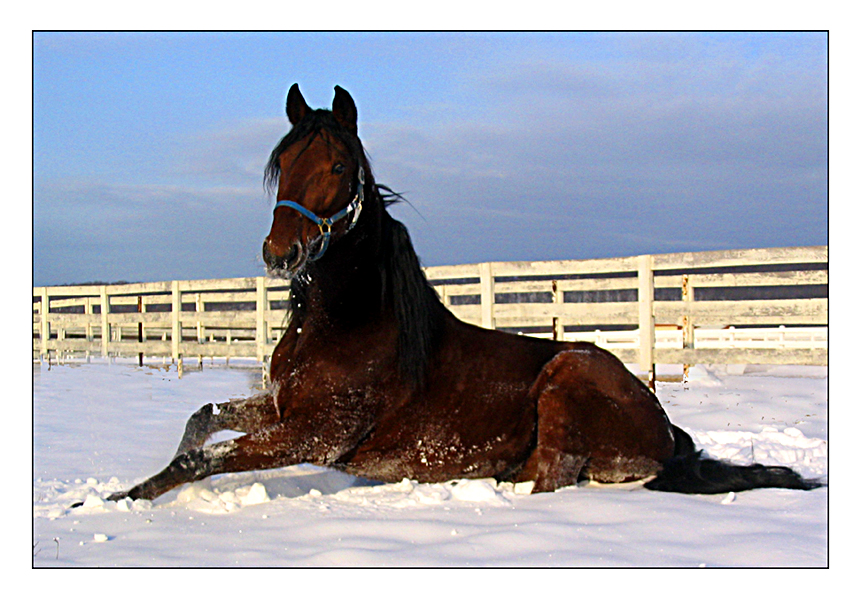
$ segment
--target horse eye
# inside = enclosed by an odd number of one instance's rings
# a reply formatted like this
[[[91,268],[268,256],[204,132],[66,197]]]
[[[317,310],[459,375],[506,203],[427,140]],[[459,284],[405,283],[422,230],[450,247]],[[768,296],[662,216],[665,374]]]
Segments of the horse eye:
[[[344,165],[340,163],[336,163],[333,167],[332,169],[332,173],[340,175],[340,174],[344,173],[345,169]]]

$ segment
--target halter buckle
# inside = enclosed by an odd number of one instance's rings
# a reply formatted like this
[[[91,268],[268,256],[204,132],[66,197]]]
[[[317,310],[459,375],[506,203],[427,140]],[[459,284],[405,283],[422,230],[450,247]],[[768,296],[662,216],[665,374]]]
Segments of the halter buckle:
[[[318,223],[317,223],[321,233],[323,236],[327,237],[331,235],[332,228],[334,224],[330,218],[321,218]]]

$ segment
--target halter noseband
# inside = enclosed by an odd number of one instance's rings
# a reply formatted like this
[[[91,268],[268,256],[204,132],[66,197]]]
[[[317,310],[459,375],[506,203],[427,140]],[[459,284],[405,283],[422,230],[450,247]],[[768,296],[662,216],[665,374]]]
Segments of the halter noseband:
[[[361,212],[364,196],[364,169],[359,165],[358,174],[358,185],[356,195],[349,205],[330,217],[320,217],[305,207],[293,201],[283,200],[276,202],[274,209],[282,206],[294,209],[313,222],[319,227],[322,239],[322,244],[318,252],[307,259],[311,261],[315,261],[322,257],[328,247],[331,236],[332,227],[337,222],[351,214],[353,214],[346,231],[350,231],[355,226]]]

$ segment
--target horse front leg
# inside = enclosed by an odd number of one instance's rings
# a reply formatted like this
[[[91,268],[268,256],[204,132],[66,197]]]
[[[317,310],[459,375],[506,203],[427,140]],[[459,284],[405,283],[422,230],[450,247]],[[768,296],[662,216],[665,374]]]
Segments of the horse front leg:
[[[126,491],[112,494],[106,499],[110,501],[118,501],[128,497],[133,500],[142,499],[153,500],[162,494],[180,485],[202,479],[218,471],[218,452],[228,450],[233,442],[229,441],[202,448],[194,448],[179,454],[175,456],[168,466],[159,473]]]
[[[188,420],[183,437],[174,455],[175,458],[194,449],[202,447],[208,438],[219,431],[229,430],[248,434],[262,430],[277,423],[280,417],[273,400],[273,395],[270,390],[248,398],[216,404],[209,403],[197,410]]]
[[[281,444],[273,443],[273,438],[279,437],[272,431],[264,431],[200,448],[193,448],[175,456],[164,470],[126,491],[113,494],[106,498],[111,501],[117,501],[124,498],[152,500],[178,486],[200,480],[213,475],[224,473],[270,469],[303,462],[303,457]]]
[[[107,500],[117,501],[127,497],[134,499],[154,499],[177,486],[199,480],[216,474],[271,469],[307,462],[323,466],[332,464],[359,441],[369,429],[349,411],[334,409],[330,412],[292,413],[289,418],[258,431],[230,440],[187,450],[174,457],[168,466],[159,473],[125,492],[112,494]]]

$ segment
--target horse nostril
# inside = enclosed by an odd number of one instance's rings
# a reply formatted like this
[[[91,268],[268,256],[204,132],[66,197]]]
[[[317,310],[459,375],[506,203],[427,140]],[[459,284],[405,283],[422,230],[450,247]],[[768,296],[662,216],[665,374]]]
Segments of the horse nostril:
[[[290,268],[296,266],[296,263],[298,263],[298,258],[301,252],[301,246],[298,242],[294,242],[291,246],[286,255],[282,257],[282,261],[283,260],[286,267]]]
[[[270,270],[277,271],[289,271],[295,269],[301,260],[301,244],[295,241],[284,254],[278,254],[276,250],[272,248],[271,242],[267,239],[263,245],[263,256],[264,262]]]

